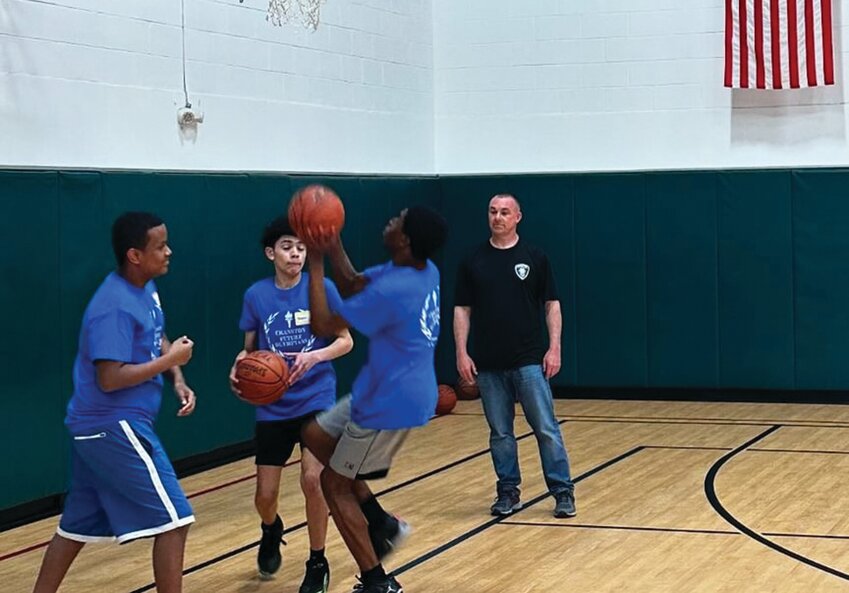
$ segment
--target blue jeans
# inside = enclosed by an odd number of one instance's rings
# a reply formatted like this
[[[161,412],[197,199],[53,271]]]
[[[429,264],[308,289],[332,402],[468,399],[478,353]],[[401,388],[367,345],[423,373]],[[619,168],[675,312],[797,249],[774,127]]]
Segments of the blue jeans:
[[[560,427],[554,414],[552,394],[548,380],[544,376],[541,365],[531,365],[502,371],[481,371],[477,378],[484,410],[490,429],[490,446],[494,468],[498,478],[497,488],[499,492],[517,490],[522,480],[518,462],[517,443],[514,432],[515,400],[520,403],[538,444],[546,484],[550,493],[554,495],[574,489],[567,453],[561,436]]]

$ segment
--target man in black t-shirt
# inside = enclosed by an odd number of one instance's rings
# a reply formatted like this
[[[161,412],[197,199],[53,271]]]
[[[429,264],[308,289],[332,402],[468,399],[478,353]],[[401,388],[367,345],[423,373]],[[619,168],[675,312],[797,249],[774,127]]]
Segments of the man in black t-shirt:
[[[454,315],[454,329],[458,373],[465,381],[478,383],[485,413],[490,429],[490,447],[497,480],[497,497],[491,508],[492,515],[508,515],[521,508],[519,485],[521,481],[514,427],[515,401],[520,403],[537,441],[547,487],[556,500],[554,515],[560,518],[575,516],[574,484],[571,477],[568,458],[554,411],[549,379],[560,371],[561,363],[560,341],[562,317],[554,279],[548,258],[543,251],[520,240],[516,227],[522,217],[519,201],[511,194],[499,194],[490,199],[488,216],[492,237],[468,255],[458,270]],[[475,358],[471,359],[467,347],[471,327]],[[548,331],[548,344],[545,340],[544,323]]]

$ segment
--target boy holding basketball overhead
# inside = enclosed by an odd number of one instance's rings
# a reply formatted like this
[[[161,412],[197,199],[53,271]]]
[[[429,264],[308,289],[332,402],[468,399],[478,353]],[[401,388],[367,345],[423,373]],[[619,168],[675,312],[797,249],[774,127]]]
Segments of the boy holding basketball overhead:
[[[359,593],[402,593],[403,589],[394,577],[386,574],[380,560],[397,546],[409,527],[383,510],[364,480],[386,477],[392,460],[411,428],[426,424],[433,413],[437,399],[437,384],[434,367],[434,352],[439,333],[439,271],[429,258],[444,242],[448,227],[443,217],[427,207],[409,207],[390,220],[384,230],[383,241],[392,259],[359,274],[352,266],[337,234],[321,236],[320,230],[307,233],[317,244],[309,247],[310,303],[314,331],[319,335],[331,335],[351,325],[369,338],[368,360],[353,383],[352,394],[305,426],[305,443],[326,466],[321,476],[323,490],[335,523],[361,571],[361,582],[353,590]],[[344,299],[337,313],[331,312],[325,287],[322,251],[329,256],[334,277]]]
[[[128,212],[115,219],[112,229],[112,244],[119,268],[106,277],[88,304],[83,317],[73,375],[74,391],[67,408],[65,423],[72,437],[72,477],[59,527],[45,554],[33,593],[55,593],[84,543],[116,540],[122,543],[145,537],[154,537],[153,568],[158,593],[179,593],[182,589],[183,555],[188,528],[195,517],[152,425],[160,407],[164,373],[170,376],[181,405],[177,416],[191,415],[195,406],[195,395],[184,380],[180,367],[190,361],[194,343],[184,336],[171,343],[164,334],[164,315],[153,279],[167,273],[171,254],[166,227],[161,219],[150,213]]]
[[[237,355],[230,375],[231,387],[238,396],[239,385],[236,375],[236,364],[250,352],[261,350],[271,351],[286,359],[290,365],[288,388],[284,396],[275,402],[257,407],[255,432],[257,474],[255,505],[261,520],[262,537],[257,559],[260,576],[269,578],[278,571],[282,561],[280,545],[284,527],[278,512],[278,499],[282,469],[300,440],[301,426],[317,413],[331,407],[336,402],[336,376],[330,361],[349,352],[354,347],[350,332],[343,328],[326,338],[314,335],[311,330],[307,282],[303,269],[306,259],[306,248],[290,227],[286,215],[272,221],[264,230],[262,240],[265,256],[274,266],[274,275],[256,282],[245,293],[239,328],[245,332],[244,349]],[[328,510],[322,494],[319,477],[324,466],[302,445],[300,485],[304,495],[310,546],[305,575],[299,593],[325,593],[329,582],[329,568],[324,553],[328,516]],[[332,307],[342,303],[335,287],[329,280],[324,282]]]

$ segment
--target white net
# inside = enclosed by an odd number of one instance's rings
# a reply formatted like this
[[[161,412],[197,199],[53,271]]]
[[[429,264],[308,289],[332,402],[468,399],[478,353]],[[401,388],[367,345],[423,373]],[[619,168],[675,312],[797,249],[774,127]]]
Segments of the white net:
[[[303,26],[311,31],[315,31],[318,27],[320,20],[320,9],[325,0],[269,0],[269,4],[266,19],[275,26],[282,26],[294,21],[300,21]]]

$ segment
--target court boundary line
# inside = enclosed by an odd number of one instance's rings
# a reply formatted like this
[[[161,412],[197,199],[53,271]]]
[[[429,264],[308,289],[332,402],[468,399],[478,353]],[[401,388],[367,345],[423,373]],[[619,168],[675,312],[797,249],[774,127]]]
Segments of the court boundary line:
[[[650,420],[679,420],[712,421],[725,421],[774,425],[778,424],[783,425],[796,422],[848,425],[849,421],[829,420],[792,419],[794,418],[782,419],[744,418],[697,417],[665,416],[621,416],[598,414],[563,414],[563,416],[576,419],[627,419]]]
[[[571,523],[572,522],[556,523],[513,521],[503,521],[503,525],[542,527],[587,529],[629,531],[638,531],[693,534],[716,535],[732,535],[737,536],[742,535],[737,531],[727,531],[703,529],[673,528],[666,528],[647,526],[633,526]]]
[[[648,526],[636,526],[593,524],[581,524],[569,522],[557,523],[551,523],[528,521],[513,521],[505,520],[502,525],[540,527],[588,529],[607,530],[637,531],[714,535],[731,535],[740,536],[745,535],[737,531],[728,531],[704,529],[676,528],[671,528]],[[787,538],[820,539],[849,540],[849,535],[821,534],[800,534],[781,532],[764,532],[763,536]]]
[[[732,447],[718,447],[696,446],[687,446],[671,445],[667,446],[663,445],[643,445],[644,448],[649,449],[658,449],[681,450],[717,451],[728,451],[732,450]]]
[[[779,424],[785,427],[820,428],[833,428],[838,429],[849,428],[849,421],[790,420],[786,421],[775,420],[737,419],[683,418],[663,418],[616,416],[577,416],[565,414],[554,414],[558,418],[571,423],[622,423],[645,424],[676,424],[714,426],[750,426],[767,427]],[[470,412],[452,412],[451,415],[460,416],[484,416],[484,413]],[[517,412],[516,417],[524,418],[524,414]]]
[[[746,451],[753,452],[765,452],[784,453],[807,454],[839,455],[849,455],[849,451],[825,450],[797,449],[799,450],[792,449],[774,448],[751,448]]]
[[[726,463],[742,452],[763,439],[781,429],[782,425],[776,424],[759,435],[745,442],[722,457],[712,465],[704,479],[704,490],[709,502],[717,514],[747,537],[765,546],[811,567],[845,580],[849,580],[849,575],[837,569],[809,558],[769,539],[746,525],[723,506],[716,493],[715,484],[718,473]]]

